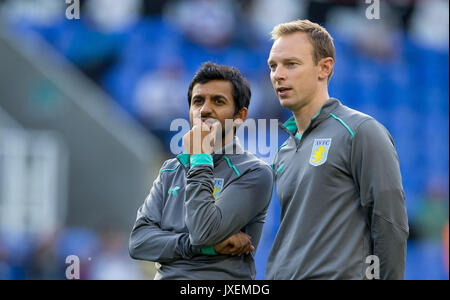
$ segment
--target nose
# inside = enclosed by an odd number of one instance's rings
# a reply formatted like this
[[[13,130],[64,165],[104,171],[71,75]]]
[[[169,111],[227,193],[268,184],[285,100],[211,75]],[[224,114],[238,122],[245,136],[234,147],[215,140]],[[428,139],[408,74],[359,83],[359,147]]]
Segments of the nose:
[[[211,105],[210,105],[209,101],[205,101],[203,105],[200,110],[201,117],[202,116],[207,116],[211,115],[212,111]]]
[[[281,66],[278,66],[273,72],[272,74],[274,81],[278,82],[286,79],[286,73],[285,69]]]

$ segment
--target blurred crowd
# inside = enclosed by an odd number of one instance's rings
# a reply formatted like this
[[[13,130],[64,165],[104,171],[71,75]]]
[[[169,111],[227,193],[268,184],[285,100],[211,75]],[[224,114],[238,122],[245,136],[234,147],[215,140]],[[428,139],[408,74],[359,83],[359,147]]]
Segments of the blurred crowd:
[[[0,0],[0,13],[7,27],[24,40],[34,41],[38,38],[46,41],[109,94],[113,100],[133,116],[166,145],[169,158],[169,143],[174,133],[169,132],[170,122],[177,118],[188,118],[187,89],[191,78],[203,61],[210,61],[237,67],[249,80],[253,91],[249,118],[286,120],[290,114],[280,107],[271,86],[266,60],[271,46],[269,31],[278,23],[304,17],[324,25],[334,38],[336,49],[336,66],[330,85],[330,95],[339,99],[345,104],[375,117],[390,131],[395,141],[400,160],[411,232],[408,247],[406,279],[448,279],[448,201],[449,147],[448,143],[449,93],[448,83],[449,77],[449,3],[445,0],[414,1],[410,0],[381,1],[379,20],[367,20],[365,1],[235,0],[130,0],[124,1],[90,0],[81,1],[80,20],[68,20],[64,14],[67,7],[64,1],[44,0]],[[61,229],[48,236],[34,240],[6,234],[0,235],[0,278],[60,278],[66,266],[63,261],[70,251],[82,254],[82,279],[127,278],[151,278],[151,266],[134,262],[128,258],[126,248],[127,233],[109,230]],[[276,231],[279,212],[277,200],[274,196],[257,257],[258,280],[263,278],[265,259]]]
[[[95,230],[80,228],[60,229],[50,233],[37,236],[28,234],[4,233],[0,235],[0,280],[4,279],[21,280],[25,279],[40,280],[54,280],[71,279],[70,272],[74,262],[69,259],[72,255],[76,255],[79,262],[79,268],[76,269],[81,280],[135,280],[152,278],[154,274],[154,266],[150,263],[139,263],[130,259],[128,255],[127,242],[127,234],[123,232],[112,224],[108,224],[106,228]]]

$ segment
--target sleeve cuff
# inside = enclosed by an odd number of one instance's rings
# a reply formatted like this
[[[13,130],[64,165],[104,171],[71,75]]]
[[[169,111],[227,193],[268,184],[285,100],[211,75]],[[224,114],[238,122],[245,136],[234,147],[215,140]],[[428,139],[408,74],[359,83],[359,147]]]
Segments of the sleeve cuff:
[[[214,246],[210,246],[212,247],[204,248],[201,249],[201,253],[205,255],[217,255],[217,254],[214,249]]]
[[[208,154],[195,154],[190,156],[190,164],[191,168],[203,164],[209,165],[212,167],[214,166],[213,161],[212,155]]]

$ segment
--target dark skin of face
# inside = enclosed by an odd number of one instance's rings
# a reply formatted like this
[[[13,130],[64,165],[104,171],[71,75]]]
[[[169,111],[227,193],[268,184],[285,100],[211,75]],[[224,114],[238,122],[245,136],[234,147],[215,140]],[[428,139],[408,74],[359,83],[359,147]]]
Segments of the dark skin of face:
[[[202,84],[198,83],[193,87],[189,113],[191,125],[191,135],[196,129],[202,131],[201,138],[202,143],[206,136],[204,133],[210,134],[215,138],[217,134],[214,131],[219,122],[221,126],[222,139],[220,144],[215,141],[213,142],[216,146],[219,144],[219,148],[224,146],[233,140],[234,132],[231,128],[226,128],[226,120],[234,120],[236,124],[240,124],[247,118],[248,112],[247,108],[243,108],[236,114],[234,114],[236,106],[232,94],[233,85],[228,81],[224,80],[213,80]],[[210,152],[211,149],[198,149],[194,152],[204,153]],[[193,150],[191,145],[187,150],[190,154]]]

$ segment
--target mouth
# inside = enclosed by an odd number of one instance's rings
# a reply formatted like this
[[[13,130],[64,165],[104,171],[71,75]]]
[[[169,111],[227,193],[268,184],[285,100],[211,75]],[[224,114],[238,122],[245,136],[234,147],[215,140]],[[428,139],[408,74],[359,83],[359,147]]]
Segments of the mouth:
[[[214,118],[208,117],[203,117],[202,116],[201,121],[210,127],[215,123],[219,121],[218,120]]]
[[[293,90],[291,89],[293,88],[282,87],[280,87],[276,89],[277,95],[281,98],[286,97],[288,95],[289,91]]]

